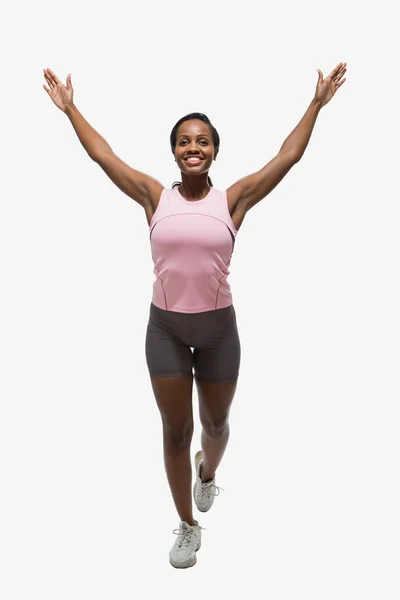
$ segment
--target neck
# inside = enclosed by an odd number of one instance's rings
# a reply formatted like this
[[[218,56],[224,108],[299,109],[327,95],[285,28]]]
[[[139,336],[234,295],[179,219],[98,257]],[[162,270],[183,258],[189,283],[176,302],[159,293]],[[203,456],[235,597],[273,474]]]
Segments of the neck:
[[[204,198],[209,192],[211,188],[207,182],[208,177],[208,173],[202,174],[198,176],[189,176],[181,171],[182,181],[182,185],[178,188],[181,195],[188,199],[194,200],[198,200]]]

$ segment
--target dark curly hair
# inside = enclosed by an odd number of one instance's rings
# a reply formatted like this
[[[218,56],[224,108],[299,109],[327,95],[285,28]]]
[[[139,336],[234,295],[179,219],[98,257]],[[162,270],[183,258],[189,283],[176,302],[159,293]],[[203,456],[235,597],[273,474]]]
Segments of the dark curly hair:
[[[195,112],[187,115],[181,118],[174,126],[171,132],[170,137],[170,143],[172,152],[175,153],[176,139],[177,135],[177,131],[179,127],[184,121],[188,120],[197,119],[201,120],[210,126],[211,130],[214,147],[216,152],[218,152],[220,144],[220,138],[218,133],[216,129],[212,124],[209,119],[206,115],[202,113]],[[181,182],[176,181],[172,184],[172,188],[181,185]],[[208,176],[208,183],[212,188],[213,185],[210,177]]]

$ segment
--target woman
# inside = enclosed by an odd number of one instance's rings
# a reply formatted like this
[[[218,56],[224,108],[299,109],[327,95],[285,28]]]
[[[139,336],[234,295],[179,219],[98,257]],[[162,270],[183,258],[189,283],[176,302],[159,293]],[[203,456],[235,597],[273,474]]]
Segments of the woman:
[[[163,424],[164,458],[166,471],[176,509],[181,520],[176,541],[169,554],[171,564],[180,569],[196,564],[196,551],[200,548],[202,528],[192,514],[190,448],[193,431],[192,399],[193,371],[199,397],[199,413],[202,426],[201,450],[195,456],[195,481],[193,495],[197,508],[202,512],[209,511],[219,490],[215,482],[215,474],[224,454],[229,436],[229,412],[236,389],[240,363],[240,343],[230,288],[227,279],[236,236],[246,214],[255,204],[268,195],[302,156],[307,146],[320,109],[328,103],[345,80],[346,63],[339,63],[325,80],[320,70],[314,97],[302,119],[283,144],[277,155],[259,171],[241,179],[224,191],[214,189],[208,172],[217,156],[220,142],[218,133],[207,117],[200,113],[191,113],[178,121],[171,132],[170,144],[183,181],[168,189],[151,177],[130,167],[116,156],[109,145],[86,121],[73,103],[73,88],[69,74],[66,87],[50,69],[44,69],[44,76],[49,87],[43,86],[55,105],[68,116],[84,148],[119,188],[144,208],[150,231],[150,239],[155,278],[146,337],[146,358],[152,386]]]

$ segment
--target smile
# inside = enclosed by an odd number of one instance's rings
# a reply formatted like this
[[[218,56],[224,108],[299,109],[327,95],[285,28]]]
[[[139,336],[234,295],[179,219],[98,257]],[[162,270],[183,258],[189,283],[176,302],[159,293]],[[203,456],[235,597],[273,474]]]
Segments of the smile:
[[[204,160],[198,157],[191,157],[184,160],[190,164],[198,164]]]

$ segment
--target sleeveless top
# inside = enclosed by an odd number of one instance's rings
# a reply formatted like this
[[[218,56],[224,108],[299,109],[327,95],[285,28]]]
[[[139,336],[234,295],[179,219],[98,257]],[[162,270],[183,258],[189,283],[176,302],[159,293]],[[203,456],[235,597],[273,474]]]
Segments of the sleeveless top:
[[[153,272],[156,277],[153,287],[152,303],[159,308],[170,311],[186,313],[198,313],[227,307],[232,304],[232,295],[228,281],[229,269],[237,232],[229,213],[226,190],[222,191],[212,188],[206,197],[198,201],[186,201],[176,187],[171,189],[163,188],[158,206],[149,224],[151,252],[154,264]]]

